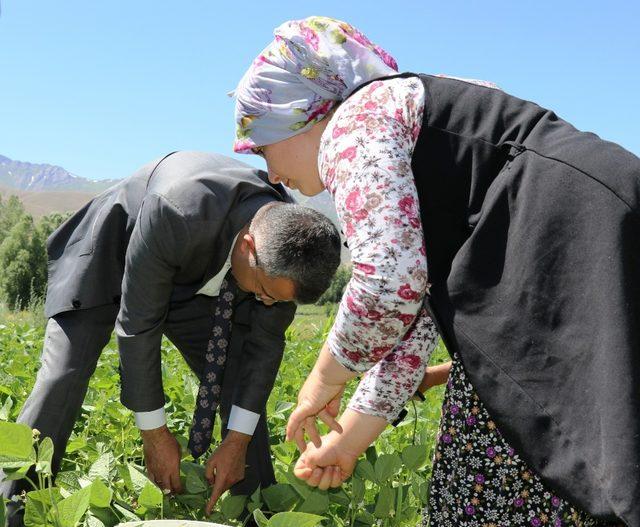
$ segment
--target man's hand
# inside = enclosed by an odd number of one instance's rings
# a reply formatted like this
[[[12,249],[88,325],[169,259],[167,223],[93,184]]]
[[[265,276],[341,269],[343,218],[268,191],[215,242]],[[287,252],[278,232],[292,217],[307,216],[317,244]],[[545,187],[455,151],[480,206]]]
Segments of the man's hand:
[[[205,476],[212,487],[212,491],[211,496],[206,506],[206,514],[210,516],[217,501],[223,493],[236,483],[244,479],[245,475],[246,459],[246,452],[251,436],[230,429],[227,436],[213,453],[207,462],[205,470]]]
[[[177,441],[165,425],[156,429],[141,431],[143,442],[143,449],[146,467],[150,479],[156,483],[163,491],[168,490],[174,493],[182,493],[182,486],[180,478],[180,468],[181,452],[180,447]]]

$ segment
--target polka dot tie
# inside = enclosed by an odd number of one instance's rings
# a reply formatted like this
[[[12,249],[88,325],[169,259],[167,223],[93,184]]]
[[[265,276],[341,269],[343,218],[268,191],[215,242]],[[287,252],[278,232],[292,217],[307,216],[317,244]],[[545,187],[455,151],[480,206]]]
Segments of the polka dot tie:
[[[227,358],[227,353],[230,341],[232,324],[232,311],[234,295],[233,279],[229,270],[222,283],[214,312],[214,317],[212,333],[206,350],[205,365],[200,386],[196,400],[196,405],[189,437],[188,448],[195,460],[202,455],[210,446],[215,419],[216,411],[220,403],[223,377]]]

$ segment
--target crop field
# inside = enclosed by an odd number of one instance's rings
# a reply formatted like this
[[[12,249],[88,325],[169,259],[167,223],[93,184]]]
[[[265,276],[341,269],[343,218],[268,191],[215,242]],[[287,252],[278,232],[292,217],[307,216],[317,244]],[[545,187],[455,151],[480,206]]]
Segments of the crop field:
[[[61,472],[52,486],[26,494],[27,511],[25,521],[28,526],[86,527],[111,527],[121,522],[166,518],[200,520],[230,525],[242,525],[240,518],[244,507],[248,508],[259,525],[276,527],[351,526],[414,526],[420,523],[421,511],[427,499],[430,465],[440,412],[442,388],[430,390],[426,402],[408,406],[408,417],[396,428],[390,427],[359,462],[353,477],[340,489],[325,491],[313,490],[292,476],[292,469],[298,454],[293,443],[284,442],[286,421],[296,399],[297,392],[311,368],[330,323],[331,311],[325,307],[302,306],[289,332],[284,361],[268,405],[270,434],[278,485],[256,491],[252,496],[224,496],[212,517],[205,517],[204,506],[210,492],[201,463],[196,464],[186,452],[186,444],[198,383],[179,354],[167,340],[163,345],[163,370],[165,391],[170,402],[167,406],[168,425],[183,447],[182,474],[187,492],[177,496],[166,496],[145,477],[140,437],[131,413],[119,403],[119,386],[117,349],[113,340],[104,351],[67,449]],[[0,315],[0,465],[11,478],[23,477],[28,467],[36,464],[38,484],[50,482],[51,441],[35,435],[25,426],[13,424],[34,382],[44,331],[44,321],[32,315],[5,315]],[[435,364],[447,360],[446,350],[440,345],[431,360]],[[0,504],[0,526],[4,526],[4,504]],[[220,438],[217,427],[213,437]]]

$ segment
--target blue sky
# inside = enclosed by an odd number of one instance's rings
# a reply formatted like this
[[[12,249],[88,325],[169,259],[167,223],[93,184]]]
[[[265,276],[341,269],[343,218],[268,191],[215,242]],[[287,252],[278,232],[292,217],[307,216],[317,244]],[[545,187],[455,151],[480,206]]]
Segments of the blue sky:
[[[230,154],[233,131],[233,102],[227,96],[255,55],[270,41],[273,28],[287,19],[324,14],[349,21],[397,58],[401,69],[492,80],[509,92],[551,108],[579,128],[596,132],[640,155],[640,30],[640,3],[631,0],[509,1],[405,1],[384,2],[353,0],[243,2],[138,0],[85,1],[0,0],[0,154],[19,160],[57,164],[79,175],[91,178],[121,178],[160,154],[179,149],[198,149]],[[260,167],[256,156],[237,156]]]

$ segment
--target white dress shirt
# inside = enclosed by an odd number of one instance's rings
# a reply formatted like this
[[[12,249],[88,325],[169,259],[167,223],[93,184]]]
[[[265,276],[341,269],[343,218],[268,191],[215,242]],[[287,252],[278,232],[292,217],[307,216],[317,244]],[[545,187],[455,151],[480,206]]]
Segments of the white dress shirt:
[[[233,404],[230,414],[228,424],[228,430],[234,430],[249,435],[253,435],[260,417],[260,415],[237,406]],[[148,430],[158,428],[166,424],[166,417],[164,407],[159,409],[146,412],[134,412],[136,426],[141,430]],[[219,272],[196,293],[214,297],[218,296],[222,282],[228,271],[231,267],[231,251],[225,263]],[[237,234],[231,246],[232,251],[237,239]]]

